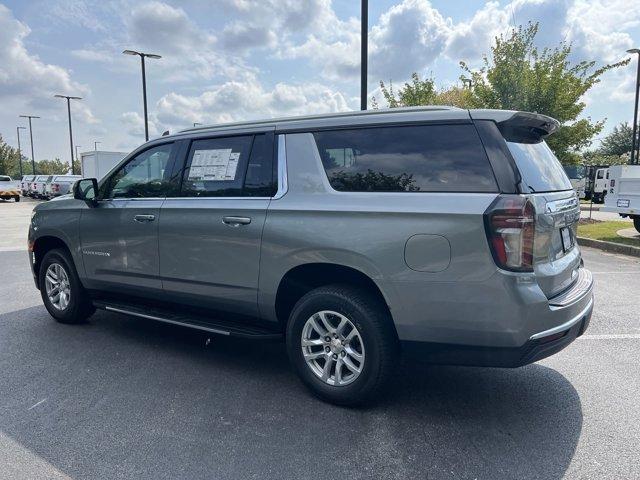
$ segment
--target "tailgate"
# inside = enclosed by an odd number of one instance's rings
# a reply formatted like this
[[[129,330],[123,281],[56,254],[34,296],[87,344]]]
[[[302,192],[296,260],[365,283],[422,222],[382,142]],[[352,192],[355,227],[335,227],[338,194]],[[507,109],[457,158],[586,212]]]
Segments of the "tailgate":
[[[534,245],[534,269],[538,284],[548,298],[552,298],[568,288],[577,280],[581,257],[576,241],[578,221],[580,217],[579,203],[573,191],[555,192],[529,195],[536,208],[536,215]]]

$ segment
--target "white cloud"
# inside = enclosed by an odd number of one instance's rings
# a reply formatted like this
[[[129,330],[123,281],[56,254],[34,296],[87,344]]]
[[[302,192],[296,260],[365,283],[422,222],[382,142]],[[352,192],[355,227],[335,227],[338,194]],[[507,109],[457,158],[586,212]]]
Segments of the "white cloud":
[[[208,123],[218,123],[288,115],[297,115],[351,110],[354,105],[349,105],[349,102],[342,93],[322,85],[313,83],[301,85],[295,85],[283,83],[276,84],[272,89],[266,89],[255,80],[245,82],[229,81],[208,90],[198,96],[189,96],[173,93],[164,96],[156,103],[157,120],[163,125],[169,126],[173,129],[190,126],[193,122]]]
[[[625,57],[625,51],[634,46],[631,31],[638,31],[640,24],[640,11],[637,0],[576,0],[567,13],[568,39],[573,42],[579,56],[583,58],[608,62],[616,62]]]
[[[128,134],[132,136],[144,138],[144,119],[139,113],[130,111],[122,114],[120,118],[120,122],[125,128]],[[153,116],[148,119],[149,133],[150,136],[155,136],[159,135],[159,129]]]
[[[88,87],[72,80],[68,71],[60,66],[45,63],[37,56],[29,53],[24,43],[24,39],[31,33],[29,27],[16,19],[8,8],[0,4],[0,97],[6,97],[18,95],[22,96],[32,105],[51,108],[54,104],[53,94],[64,94],[85,95],[89,93]],[[84,110],[87,114],[91,114],[85,105]]]

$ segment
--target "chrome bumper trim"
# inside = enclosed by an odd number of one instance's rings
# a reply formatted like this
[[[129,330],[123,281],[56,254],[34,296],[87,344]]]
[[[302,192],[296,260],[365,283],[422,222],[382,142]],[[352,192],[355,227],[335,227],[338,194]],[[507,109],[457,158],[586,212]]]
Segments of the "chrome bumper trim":
[[[537,340],[569,329],[582,320],[588,312],[592,309],[594,300],[592,295],[586,307],[577,315],[573,318],[566,322],[562,324],[552,328],[535,334],[531,336],[529,340]]]

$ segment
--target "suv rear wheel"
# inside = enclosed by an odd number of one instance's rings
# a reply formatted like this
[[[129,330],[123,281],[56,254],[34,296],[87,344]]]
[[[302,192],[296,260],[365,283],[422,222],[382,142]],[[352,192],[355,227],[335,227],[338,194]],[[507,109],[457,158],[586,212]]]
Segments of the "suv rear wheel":
[[[39,282],[41,295],[45,306],[51,316],[59,322],[71,324],[81,323],[94,313],[95,309],[82,285],[69,255],[65,250],[55,249],[46,253],[41,263],[39,271]]]
[[[636,230],[640,233],[640,216],[634,216],[633,219],[634,226]]]
[[[299,300],[292,311],[287,328],[287,348],[290,360],[303,382],[319,397],[332,403],[343,405],[353,405],[363,403],[373,398],[387,383],[399,358],[398,341],[387,309],[377,298],[365,291],[348,286],[332,285],[318,288],[308,293]]]

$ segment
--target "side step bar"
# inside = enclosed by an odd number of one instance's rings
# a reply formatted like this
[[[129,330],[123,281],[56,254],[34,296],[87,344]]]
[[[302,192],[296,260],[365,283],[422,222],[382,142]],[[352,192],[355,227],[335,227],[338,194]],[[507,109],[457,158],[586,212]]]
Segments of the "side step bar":
[[[278,340],[283,338],[283,334],[268,329],[236,322],[215,321],[199,316],[189,316],[175,313],[168,311],[117,303],[98,301],[94,301],[94,306],[99,309],[111,312],[118,313],[186,327],[220,335],[261,340]]]

